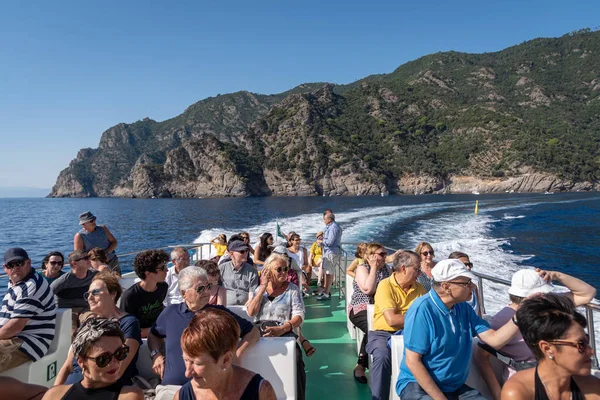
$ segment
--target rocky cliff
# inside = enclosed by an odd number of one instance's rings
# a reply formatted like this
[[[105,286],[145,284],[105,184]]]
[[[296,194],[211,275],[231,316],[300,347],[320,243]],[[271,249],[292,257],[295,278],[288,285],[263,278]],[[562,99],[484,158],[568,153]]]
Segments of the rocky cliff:
[[[194,104],[177,117],[160,123],[146,118],[131,124],[119,124],[103,133],[97,149],[83,149],[58,178],[50,197],[118,196],[123,197],[210,197],[239,196],[374,195],[390,193],[548,192],[574,190],[599,190],[600,173],[600,32],[583,31],[553,39],[536,39],[496,53],[470,54],[451,52],[433,54],[408,63],[389,74],[370,76],[348,85],[306,84],[275,96],[241,92],[209,98]]]

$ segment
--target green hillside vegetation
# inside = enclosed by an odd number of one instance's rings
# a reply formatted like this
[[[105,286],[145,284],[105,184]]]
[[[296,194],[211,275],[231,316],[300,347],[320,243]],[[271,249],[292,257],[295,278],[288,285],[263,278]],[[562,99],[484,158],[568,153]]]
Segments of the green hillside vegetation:
[[[450,52],[432,54],[404,64],[391,73],[370,76],[347,85],[308,83],[277,95],[260,95],[244,91],[205,99],[190,106],[181,115],[163,122],[145,119],[132,124],[120,124],[104,132],[98,149],[76,159],[64,173],[71,172],[89,195],[106,195],[114,185],[125,185],[131,170],[136,163],[163,164],[171,150],[178,148],[186,140],[202,140],[203,135],[212,135],[220,142],[223,154],[241,177],[249,182],[258,179],[269,169],[288,177],[300,176],[310,185],[333,173],[361,173],[363,181],[384,183],[392,192],[396,181],[407,174],[434,176],[444,179],[452,175],[504,178],[521,174],[524,170],[543,172],[574,181],[598,182],[600,174],[600,32],[585,29],[556,38],[535,39],[496,53],[473,54]]]

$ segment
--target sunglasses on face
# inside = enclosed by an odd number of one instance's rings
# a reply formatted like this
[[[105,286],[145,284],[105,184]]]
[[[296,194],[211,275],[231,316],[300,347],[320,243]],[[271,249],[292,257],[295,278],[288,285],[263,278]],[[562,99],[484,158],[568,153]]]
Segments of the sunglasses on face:
[[[385,257],[387,256],[387,252],[379,252],[375,253],[375,254],[381,257]]]
[[[84,261],[84,260],[86,261],[90,259],[90,257],[88,256],[84,256],[86,257],[83,257],[79,259],[75,260],[75,261],[79,262],[77,261]]]
[[[90,295],[97,297],[104,292],[103,291],[102,289],[95,289],[84,293],[83,296],[83,297],[86,301],[88,300]]]
[[[109,365],[113,357],[118,361],[122,361],[126,359],[129,353],[129,348],[127,345],[123,345],[123,346],[111,354],[107,352],[100,355],[96,357],[86,357],[86,358],[94,361],[99,368],[103,368]]]
[[[471,268],[473,267],[473,263],[469,262],[465,262],[467,263],[464,263],[467,268]]]
[[[209,290],[208,291],[212,289],[212,284],[208,283],[208,284],[203,286],[199,286],[195,289],[198,294],[199,294],[203,293],[205,290]]]
[[[426,256],[426,257],[430,255],[433,256],[434,256],[434,251],[432,250],[430,251],[425,251],[420,253],[425,256]]]
[[[589,344],[589,339],[582,339],[578,341],[551,340],[547,342],[556,345],[563,345],[571,347],[575,347],[579,353],[584,353],[587,348],[588,348]]]
[[[6,264],[5,265],[6,269],[11,270],[14,268],[19,267],[23,267],[26,263],[26,261],[14,261]]]
[[[278,273],[282,273],[283,272],[287,273],[289,269],[289,267],[279,267],[274,270]]]
[[[49,261],[48,263],[52,266],[62,266],[63,264],[63,262],[61,261]]]
[[[248,250],[243,250],[241,251],[233,251],[241,254],[247,254],[248,252]]]
[[[450,283],[463,286],[463,287],[467,287],[471,285],[472,281],[470,280],[469,280],[465,282],[457,282],[451,281],[447,282]]]

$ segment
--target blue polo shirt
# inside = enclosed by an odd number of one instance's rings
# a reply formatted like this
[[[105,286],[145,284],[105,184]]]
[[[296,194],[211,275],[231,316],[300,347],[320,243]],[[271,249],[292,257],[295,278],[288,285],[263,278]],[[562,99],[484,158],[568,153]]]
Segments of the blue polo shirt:
[[[436,292],[432,289],[425,295],[415,300],[408,310],[405,321],[404,338],[404,353],[400,368],[400,372],[396,385],[396,391],[398,396],[408,384],[416,380],[406,365],[406,348],[422,355],[421,360],[431,376],[442,392],[453,392],[459,389],[467,380],[471,355],[473,337],[490,329],[489,324],[478,316],[473,309],[466,302],[455,304],[449,311]]]
[[[195,314],[193,311],[189,310],[185,302],[182,303],[170,305],[163,310],[156,321],[151,328],[152,334],[161,338],[165,338],[165,368],[164,377],[161,383],[163,385],[182,385],[191,380],[185,377],[185,363],[184,365],[180,340],[184,330],[189,324]],[[237,321],[240,327],[240,337],[246,336],[254,327],[251,322],[238,316],[223,306],[217,305],[206,305],[204,308],[210,307],[220,309],[229,312]]]

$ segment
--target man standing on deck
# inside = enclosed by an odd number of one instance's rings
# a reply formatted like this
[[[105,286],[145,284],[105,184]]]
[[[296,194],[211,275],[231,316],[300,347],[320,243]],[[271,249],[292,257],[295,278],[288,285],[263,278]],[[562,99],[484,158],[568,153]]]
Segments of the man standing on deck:
[[[167,295],[163,303],[165,307],[172,304],[179,304],[183,302],[183,298],[179,289],[178,282],[179,273],[185,268],[189,266],[190,258],[189,254],[186,248],[182,247],[175,247],[171,253],[171,258],[173,265],[172,267],[168,269],[165,281],[168,285],[168,290]]]
[[[4,271],[9,279],[8,290],[4,297],[0,311],[0,343],[1,353],[11,355],[9,362],[0,363],[0,373],[18,366],[30,361],[37,361],[48,352],[49,346],[55,335],[55,323],[56,309],[52,292],[46,280],[31,267],[31,262],[26,251],[21,248],[11,248],[4,253]]]
[[[249,298],[249,294],[254,292],[259,284],[259,280],[257,270],[246,261],[251,247],[243,241],[239,240],[234,240],[228,244],[227,250],[232,259],[219,265],[222,282],[226,290],[228,306],[235,305],[245,305]]]
[[[514,318],[497,330],[490,329],[489,324],[478,316],[466,302],[471,298],[474,285],[471,280],[477,279],[460,260],[448,259],[439,262],[432,270],[433,282],[432,289],[425,295],[414,301],[407,313],[404,325],[404,353],[396,386],[396,393],[404,400],[429,399],[458,399],[483,400],[484,398],[478,391],[466,385],[472,349],[472,337],[477,336],[494,348],[502,348],[519,331]]]
[[[332,212],[328,212],[322,217],[326,226],[323,238],[323,254],[322,269],[324,273],[324,292],[315,298],[318,300],[331,300],[331,295],[330,290],[332,285],[335,268],[339,267],[340,263],[342,230],[339,225],[335,222],[335,216]]]

